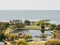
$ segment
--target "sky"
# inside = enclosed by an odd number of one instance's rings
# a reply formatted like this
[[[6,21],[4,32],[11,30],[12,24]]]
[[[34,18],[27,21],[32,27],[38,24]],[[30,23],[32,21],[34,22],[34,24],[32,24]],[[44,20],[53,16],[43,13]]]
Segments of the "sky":
[[[60,0],[0,0],[0,10],[60,10]]]

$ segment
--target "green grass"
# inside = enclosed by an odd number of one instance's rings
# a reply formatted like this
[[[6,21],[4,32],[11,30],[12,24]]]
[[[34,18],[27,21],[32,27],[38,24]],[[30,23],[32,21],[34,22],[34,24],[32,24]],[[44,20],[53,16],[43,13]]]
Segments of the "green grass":
[[[33,43],[28,43],[28,45],[45,45],[45,43],[39,42],[31,42]]]
[[[32,25],[33,26],[25,26],[25,29],[31,29],[36,30],[40,30],[40,26],[36,26]]]

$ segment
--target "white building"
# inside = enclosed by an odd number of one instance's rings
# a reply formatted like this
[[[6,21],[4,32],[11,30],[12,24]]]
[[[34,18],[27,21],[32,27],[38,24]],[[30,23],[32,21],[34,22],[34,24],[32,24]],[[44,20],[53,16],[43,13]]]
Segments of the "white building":
[[[22,23],[22,20],[10,20],[10,24],[11,23],[15,24]]]

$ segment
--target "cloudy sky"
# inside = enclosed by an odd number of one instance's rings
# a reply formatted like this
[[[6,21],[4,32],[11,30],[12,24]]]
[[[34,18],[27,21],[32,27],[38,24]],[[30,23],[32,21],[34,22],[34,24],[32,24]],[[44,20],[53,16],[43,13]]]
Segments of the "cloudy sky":
[[[0,10],[53,10],[51,9],[56,10],[60,10],[60,0],[0,0]]]

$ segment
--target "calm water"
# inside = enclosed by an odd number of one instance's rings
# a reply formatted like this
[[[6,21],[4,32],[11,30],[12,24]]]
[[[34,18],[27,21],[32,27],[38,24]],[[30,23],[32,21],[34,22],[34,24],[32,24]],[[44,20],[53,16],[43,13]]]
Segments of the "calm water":
[[[11,18],[11,20],[16,19],[20,19],[25,20],[25,19],[37,21],[35,20],[43,20],[48,19],[52,20],[52,23],[60,24],[60,10],[0,10],[0,21],[9,21]]]
[[[41,35],[41,31],[39,30],[22,30],[20,31],[14,31],[15,34],[18,34],[20,32],[27,34],[31,34],[33,37],[33,39],[37,39],[41,37],[38,37]],[[45,31],[45,35],[46,33],[48,37],[52,35],[51,34],[50,31]],[[37,36],[37,37],[36,38],[36,36]]]

